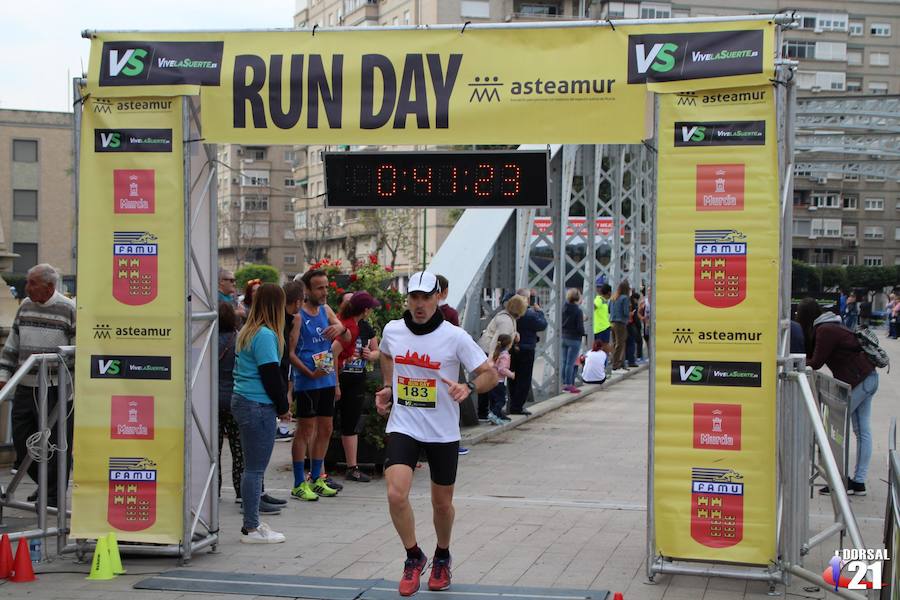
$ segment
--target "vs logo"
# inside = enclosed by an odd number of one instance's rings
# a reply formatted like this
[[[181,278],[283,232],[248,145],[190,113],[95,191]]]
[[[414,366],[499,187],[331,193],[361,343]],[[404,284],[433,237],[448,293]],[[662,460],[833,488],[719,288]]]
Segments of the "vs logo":
[[[676,64],[674,53],[678,51],[678,45],[670,42],[665,43],[656,43],[652,45],[648,52],[646,44],[636,44],[635,49],[636,65],[638,73],[645,74],[650,70],[659,73],[666,73],[672,70]]]
[[[678,365],[679,375],[681,382],[699,382],[703,380],[703,375],[704,367],[699,365]]]
[[[145,67],[144,60],[148,55],[148,50],[141,48],[133,48],[122,51],[120,56],[120,50],[109,50],[109,77],[115,77],[121,75],[132,77],[139,75],[144,71]]]
[[[119,375],[121,372],[121,361],[116,359],[111,359],[105,360],[101,358],[97,360],[97,367],[100,375],[113,377]]]
[[[99,132],[101,147],[103,148],[118,149],[121,145],[121,132],[111,132],[113,131],[105,132]]]
[[[706,137],[706,126],[682,126],[681,129],[683,142],[702,142]]]

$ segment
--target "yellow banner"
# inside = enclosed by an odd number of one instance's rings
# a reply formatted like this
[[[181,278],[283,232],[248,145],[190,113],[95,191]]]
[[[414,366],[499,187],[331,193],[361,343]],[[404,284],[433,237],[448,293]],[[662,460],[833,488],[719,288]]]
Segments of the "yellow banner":
[[[92,41],[89,90],[101,96],[201,94],[203,137],[212,143],[305,144],[430,144],[635,143],[649,136],[645,120],[648,84],[661,91],[763,84],[774,76],[774,24],[764,21],[678,25],[470,29],[394,30],[351,28],[345,30],[165,34],[101,33]]]
[[[770,86],[660,95],[655,312],[655,411],[653,491],[657,551],[666,557],[767,565],[776,558],[776,341],[778,329],[779,213],[774,89]]]
[[[72,537],[95,538],[114,531],[120,540],[159,543],[179,543],[182,537],[183,459],[185,395],[185,338],[183,144],[180,98],[141,97],[108,99],[89,97],[83,106],[78,219],[78,262],[76,395]]]

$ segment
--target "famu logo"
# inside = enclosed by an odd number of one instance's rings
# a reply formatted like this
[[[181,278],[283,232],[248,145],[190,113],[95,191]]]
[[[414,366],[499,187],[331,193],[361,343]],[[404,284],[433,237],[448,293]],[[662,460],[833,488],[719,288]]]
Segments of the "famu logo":
[[[765,145],[765,136],[766,124],[764,120],[755,121],[701,122],[674,122],[674,147],[713,146],[732,146]]]
[[[628,83],[633,84],[710,78],[759,73],[763,72],[762,50],[764,30],[741,30],[711,32],[633,35],[629,36],[628,65]]]
[[[100,86],[145,85],[219,85],[223,42],[143,42],[123,41],[103,43],[101,58]]]
[[[671,365],[671,385],[682,385],[736,387],[761,387],[761,362],[709,361],[682,361],[672,360]]]
[[[172,152],[172,129],[94,129],[95,143],[95,152]]]

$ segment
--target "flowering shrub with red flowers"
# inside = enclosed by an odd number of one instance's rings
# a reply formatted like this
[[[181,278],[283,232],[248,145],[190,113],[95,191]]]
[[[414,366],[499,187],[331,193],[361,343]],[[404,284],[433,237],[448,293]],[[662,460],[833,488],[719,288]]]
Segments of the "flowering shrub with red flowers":
[[[380,265],[375,254],[370,254],[367,260],[356,261],[349,270],[341,260],[322,259],[310,265],[309,269],[321,269],[328,275],[329,285],[327,302],[337,312],[344,294],[348,292],[366,291],[381,302],[381,306],[374,311],[368,320],[379,336],[384,326],[388,321],[401,318],[404,308],[404,298],[395,288],[393,282],[394,275],[391,268]]]

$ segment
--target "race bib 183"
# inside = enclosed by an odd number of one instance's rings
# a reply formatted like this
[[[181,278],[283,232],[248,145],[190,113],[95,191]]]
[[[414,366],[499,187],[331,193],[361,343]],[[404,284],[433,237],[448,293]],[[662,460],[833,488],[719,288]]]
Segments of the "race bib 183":
[[[408,407],[425,408],[436,408],[437,398],[437,390],[436,379],[416,379],[404,377],[398,375],[397,380],[397,403]]]

